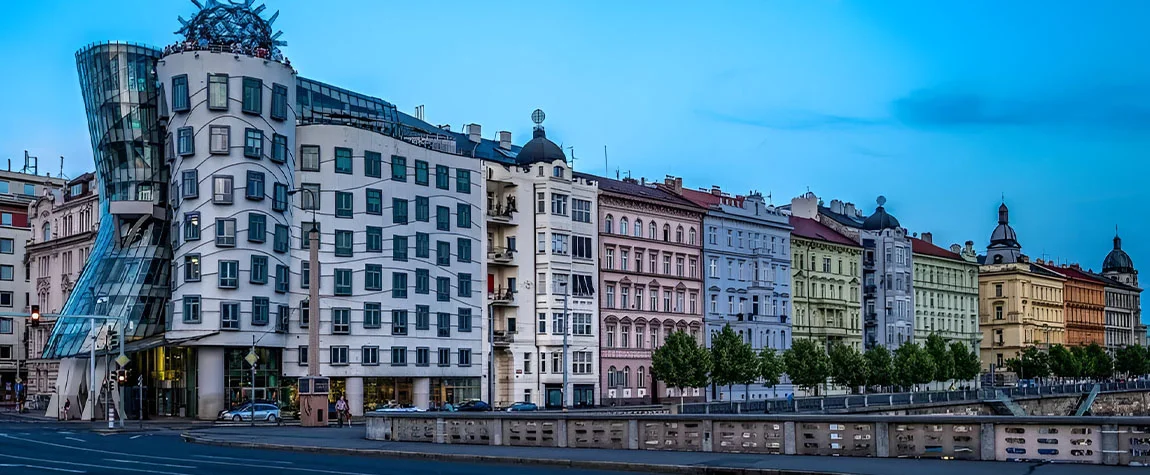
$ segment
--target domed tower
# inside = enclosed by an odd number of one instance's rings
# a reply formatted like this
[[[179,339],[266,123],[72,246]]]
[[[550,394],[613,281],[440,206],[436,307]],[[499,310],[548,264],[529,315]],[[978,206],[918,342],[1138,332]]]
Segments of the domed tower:
[[[886,229],[895,229],[900,227],[900,223],[894,216],[887,213],[884,207],[886,201],[885,197],[880,196],[877,201],[878,205],[874,213],[863,221],[861,229],[871,231],[880,231]]]
[[[989,245],[987,249],[986,264],[991,264],[1014,263],[1019,262],[1021,254],[1021,246],[1017,239],[1017,235],[1015,231],[1009,224],[1008,209],[1004,202],[999,206],[999,213],[998,224],[992,233]]]
[[[546,137],[545,128],[541,125],[545,116],[541,110],[536,110],[532,115],[532,119],[535,123],[532,140],[523,145],[516,158],[519,165],[528,167],[535,163],[551,163],[557,160],[560,160],[566,163],[566,158],[564,153],[560,147]]]
[[[1103,275],[1127,285],[1138,286],[1137,270],[1134,267],[1131,259],[1128,255],[1121,247],[1121,239],[1117,234],[1113,239],[1113,247],[1104,260],[1102,267]]]

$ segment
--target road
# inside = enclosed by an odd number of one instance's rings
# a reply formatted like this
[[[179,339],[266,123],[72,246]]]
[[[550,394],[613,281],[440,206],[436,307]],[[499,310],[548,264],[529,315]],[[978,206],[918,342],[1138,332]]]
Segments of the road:
[[[614,472],[506,465],[452,463],[409,459],[394,459],[218,447],[184,443],[179,437],[179,431],[157,431],[109,434],[92,432],[72,424],[14,422],[0,417],[0,474],[68,474],[77,473],[134,475],[141,474],[189,475],[208,473],[213,475],[275,473],[279,475],[365,475],[388,474],[418,475],[433,474],[443,475],[486,474],[513,475],[548,474],[563,475],[621,475]]]

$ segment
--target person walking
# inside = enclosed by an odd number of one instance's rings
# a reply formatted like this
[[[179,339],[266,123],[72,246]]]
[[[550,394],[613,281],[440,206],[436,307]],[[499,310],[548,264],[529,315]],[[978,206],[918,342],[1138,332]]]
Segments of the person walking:
[[[344,418],[347,413],[348,405],[345,398],[342,394],[337,402],[335,406],[336,411],[339,422],[339,427],[344,427]]]

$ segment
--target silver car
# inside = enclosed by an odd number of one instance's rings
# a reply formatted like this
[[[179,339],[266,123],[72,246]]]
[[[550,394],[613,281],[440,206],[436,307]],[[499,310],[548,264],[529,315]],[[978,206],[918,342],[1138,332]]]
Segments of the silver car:
[[[259,421],[278,422],[281,418],[280,409],[274,405],[268,404],[255,404],[254,416],[255,420]],[[220,420],[229,420],[237,422],[244,421],[251,421],[253,417],[253,411],[250,404],[245,404],[235,409],[221,412],[218,418]]]

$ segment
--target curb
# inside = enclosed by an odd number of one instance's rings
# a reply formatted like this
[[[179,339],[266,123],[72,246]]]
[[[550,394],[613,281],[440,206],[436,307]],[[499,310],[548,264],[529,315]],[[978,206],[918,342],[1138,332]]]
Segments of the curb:
[[[247,442],[238,442],[199,436],[185,433],[180,436],[185,442],[194,444],[284,451],[358,456],[415,459],[449,462],[464,462],[498,464],[526,464],[557,467],[612,471],[698,475],[850,475],[838,472],[823,472],[799,470],[726,467],[717,467],[701,465],[675,465],[587,460],[565,460],[483,455],[421,452],[378,449],[361,449],[289,445]]]

